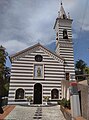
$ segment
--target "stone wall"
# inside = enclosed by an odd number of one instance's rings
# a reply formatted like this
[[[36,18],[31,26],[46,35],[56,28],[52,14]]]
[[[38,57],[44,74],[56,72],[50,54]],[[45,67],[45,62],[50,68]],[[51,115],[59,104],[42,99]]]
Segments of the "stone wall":
[[[88,93],[89,89],[88,84],[87,85],[87,80],[86,80],[79,82],[78,85],[79,96],[81,109],[81,116],[86,119],[89,120],[89,91]],[[63,97],[66,98],[64,95],[64,93],[68,92],[66,90],[69,86],[69,83],[65,82],[67,81],[62,81],[62,87]],[[63,114],[66,115],[68,118],[69,116],[69,119],[67,120],[71,120],[70,119],[70,115],[66,113]],[[64,89],[65,87],[66,89]]]
[[[61,110],[66,120],[72,120],[72,118],[71,111],[67,109],[66,109],[62,106],[60,106],[60,110]]]
[[[60,108],[66,120],[89,120],[87,119],[82,118],[84,117],[80,117],[72,118],[71,111],[72,110],[67,109],[62,106],[60,106]]]

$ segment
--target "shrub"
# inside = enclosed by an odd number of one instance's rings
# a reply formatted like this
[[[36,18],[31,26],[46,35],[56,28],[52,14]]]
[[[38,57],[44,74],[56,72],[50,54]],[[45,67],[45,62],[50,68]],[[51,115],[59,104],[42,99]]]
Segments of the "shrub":
[[[7,105],[8,101],[8,98],[7,97],[3,97],[2,102],[2,106]]]
[[[58,105],[61,105],[61,100],[58,100],[57,104],[58,102]]]
[[[27,101],[32,101],[32,96],[27,96],[26,99],[27,97]]]
[[[64,97],[61,102],[61,105],[65,107],[67,107],[67,101]]]
[[[45,96],[43,97],[46,102],[48,102],[50,97],[49,96]]]
[[[67,103],[67,108],[70,109],[71,109],[70,102],[70,100],[68,100]]]
[[[60,105],[61,105],[66,108],[70,109],[70,100],[65,100],[67,99],[63,98],[60,103]]]

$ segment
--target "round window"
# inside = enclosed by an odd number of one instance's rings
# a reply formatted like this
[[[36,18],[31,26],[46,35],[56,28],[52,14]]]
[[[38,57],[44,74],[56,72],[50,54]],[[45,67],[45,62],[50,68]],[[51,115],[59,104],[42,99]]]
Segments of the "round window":
[[[43,57],[40,55],[36,55],[35,57],[35,61],[40,62],[42,61]]]

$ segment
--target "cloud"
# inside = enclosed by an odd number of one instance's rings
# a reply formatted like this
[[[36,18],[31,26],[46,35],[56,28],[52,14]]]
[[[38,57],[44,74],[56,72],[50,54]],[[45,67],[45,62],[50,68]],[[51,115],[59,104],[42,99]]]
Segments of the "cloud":
[[[7,52],[8,50],[8,53],[12,54],[16,52],[17,51],[23,50],[24,49],[28,47],[28,45],[24,42],[25,43],[15,40],[8,40],[8,41],[1,43],[6,49]]]
[[[57,12],[53,12],[55,11],[55,7],[53,7],[54,3],[58,4],[57,3],[57,1],[52,0],[54,1],[49,0],[50,4],[48,4],[48,1],[35,0],[31,1],[33,0],[28,1],[30,0],[13,0],[15,1],[7,0],[3,0],[3,2],[0,2],[0,6],[4,6],[0,8],[0,11],[3,11],[0,14],[0,28],[1,26],[0,33],[0,41],[8,44],[8,43],[12,42],[10,43],[16,44],[17,40],[18,41],[24,44],[24,42],[29,45],[34,44],[38,42],[41,42],[43,44],[50,43],[50,41],[53,41],[54,37],[54,33],[55,35],[53,28],[54,20],[56,19],[53,19],[54,15]],[[10,49],[10,45],[12,45],[12,44],[6,45],[6,44],[4,45],[8,48],[6,49]],[[17,51],[17,48],[14,47],[15,51]],[[11,53],[12,53],[12,51],[8,51]],[[16,43],[15,41],[16,39]],[[21,45],[20,46],[21,48]]]
[[[78,37],[76,33],[74,33],[73,35],[72,33],[72,38],[75,39],[79,38]]]
[[[10,54],[11,54],[31,45],[35,44],[38,42],[39,42],[44,45],[48,44],[54,41],[55,41],[55,32],[53,29],[54,24],[58,14],[58,12],[60,9],[60,4],[59,0],[1,0],[0,3],[0,44],[3,44],[6,48]],[[63,5],[65,9],[66,13],[69,12],[70,12],[71,18],[75,19],[74,20],[73,25],[73,29],[77,30],[76,31],[73,35],[74,39],[78,35],[77,31],[80,30],[80,29],[82,22],[85,8],[86,4],[86,0],[83,0],[82,2],[79,0],[63,0]],[[82,27],[84,29],[89,30],[89,26],[85,26],[85,23],[88,23],[88,17],[86,14],[86,20],[84,20],[84,24]],[[88,10],[85,11],[88,12]],[[81,9],[82,7],[82,11]],[[17,46],[18,44],[18,48]]]

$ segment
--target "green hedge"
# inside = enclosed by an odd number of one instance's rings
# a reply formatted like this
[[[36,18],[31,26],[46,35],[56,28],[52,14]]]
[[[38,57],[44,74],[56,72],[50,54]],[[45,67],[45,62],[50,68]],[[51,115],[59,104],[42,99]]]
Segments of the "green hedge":
[[[8,105],[7,104],[8,102],[8,98],[4,98],[3,100],[2,98],[2,106]]]

